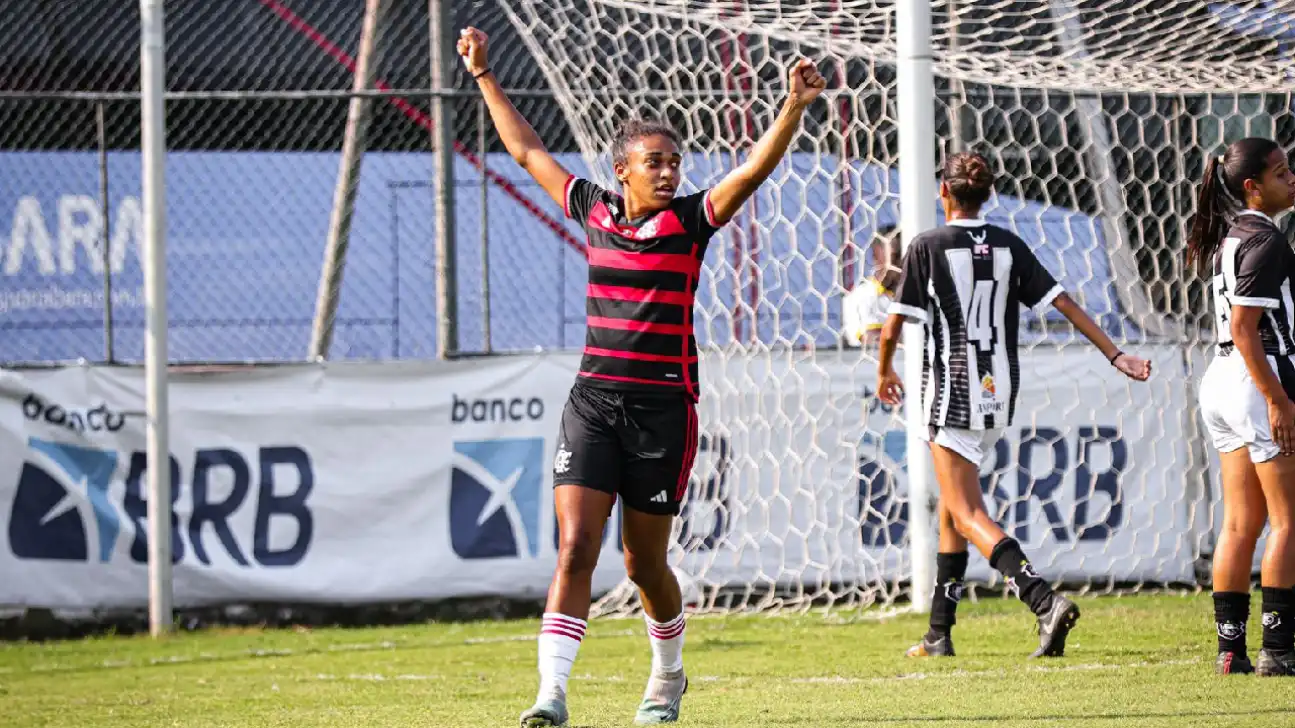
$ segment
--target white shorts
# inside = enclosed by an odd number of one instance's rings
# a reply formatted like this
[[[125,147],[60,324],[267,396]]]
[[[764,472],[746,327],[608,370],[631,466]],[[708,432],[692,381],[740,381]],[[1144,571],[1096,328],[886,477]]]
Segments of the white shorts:
[[[1255,385],[1241,355],[1234,351],[1229,356],[1214,356],[1201,380],[1199,390],[1199,402],[1205,425],[1214,446],[1221,453],[1233,452],[1243,447],[1248,447],[1251,460],[1255,463],[1265,462],[1279,455],[1279,448],[1272,438],[1266,400]],[[1287,389],[1291,388],[1288,383],[1295,374],[1295,367],[1288,358],[1280,362],[1277,357],[1267,356],[1268,361]]]
[[[923,430],[923,439],[951,450],[979,467],[984,465],[986,453],[991,450],[1002,434],[1002,428],[979,430],[932,426]]]

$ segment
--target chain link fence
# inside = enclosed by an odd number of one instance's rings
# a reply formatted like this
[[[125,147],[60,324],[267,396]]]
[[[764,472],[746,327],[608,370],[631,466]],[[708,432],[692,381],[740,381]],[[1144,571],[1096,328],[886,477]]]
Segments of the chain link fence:
[[[453,213],[457,244],[456,274],[459,353],[524,351],[579,345],[583,313],[569,304],[583,279],[583,235],[504,151],[476,93],[456,62],[452,88],[430,89],[429,3],[424,0],[384,0],[372,56],[373,88],[357,94],[353,87],[365,2],[280,2],[276,0],[222,0],[204,3],[168,2],[167,219],[170,355],[173,362],[302,361],[308,356],[352,100],[364,98],[370,111],[335,316],[330,359],[402,359],[437,357],[436,192],[432,103],[444,97],[454,124]],[[73,15],[34,3],[0,20],[0,322],[0,362],[23,363],[76,360],[134,362],[144,358],[138,6],[95,0]],[[488,4],[452,4],[453,28],[475,23],[492,35],[496,70],[548,146],[576,171],[584,166],[561,111],[505,18]]]

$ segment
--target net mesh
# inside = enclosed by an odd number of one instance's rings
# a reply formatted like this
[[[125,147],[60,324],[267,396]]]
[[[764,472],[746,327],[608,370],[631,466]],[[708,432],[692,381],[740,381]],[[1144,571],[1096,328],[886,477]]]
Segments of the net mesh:
[[[703,359],[703,447],[672,555],[695,608],[706,612],[892,603],[906,593],[908,522],[930,516],[934,505],[908,502],[902,422],[873,396],[873,354],[842,343],[842,305],[873,268],[868,248],[876,231],[898,222],[894,6],[880,1],[698,3],[692,0],[505,0],[502,6],[554,90],[593,180],[611,185],[607,139],[627,115],[668,118],[684,136],[687,174],[694,188],[710,186],[740,161],[779,110],[787,65],[799,54],[815,58],[830,84],[825,100],[810,111],[787,159],[736,219],[711,242],[695,318]],[[1208,556],[1211,497],[1206,452],[1195,424],[1194,396],[1182,386],[1201,365],[1203,301],[1199,282],[1181,267],[1182,241],[1204,155],[1247,133],[1291,140],[1290,102],[1273,61],[1285,57],[1289,19],[1262,3],[944,2],[932,2],[937,98],[935,153],[971,148],[987,153],[1000,178],[986,217],[1015,231],[1116,341],[1154,359],[1158,379],[1135,387],[1119,379],[1056,313],[1024,313],[1023,387],[1015,424],[989,444],[981,483],[994,517],[1030,550],[1040,571],[1059,582],[1104,589],[1190,581],[1198,558]],[[638,605],[628,581],[598,604],[599,614],[628,614]],[[973,561],[972,578],[998,583],[984,562]]]

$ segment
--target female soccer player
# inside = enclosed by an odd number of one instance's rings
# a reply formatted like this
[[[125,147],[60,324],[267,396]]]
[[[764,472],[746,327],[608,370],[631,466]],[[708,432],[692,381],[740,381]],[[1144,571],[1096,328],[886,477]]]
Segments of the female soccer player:
[[[1224,154],[1207,162],[1199,189],[1198,207],[1187,245],[1188,262],[1212,279],[1217,344],[1215,355],[1200,383],[1199,400],[1204,421],[1221,459],[1224,523],[1213,558],[1213,595],[1218,641],[1216,672],[1223,674],[1295,675],[1295,525],[1295,387],[1295,306],[1292,302],[1292,279],[1295,275],[1295,254],[1272,218],[1295,204],[1295,182],[1284,151],[1272,140],[1247,137],[1230,145]],[[1250,577],[1255,545],[1267,519],[1271,528],[1261,568],[1263,634],[1257,667],[1247,657],[1246,626],[1250,608]]]
[[[936,590],[932,602],[929,631],[909,655],[954,655],[951,633],[966,567],[968,539],[1013,586],[1038,618],[1040,644],[1031,657],[1063,655],[1066,637],[1080,615],[1076,604],[1055,592],[1034,570],[1017,541],[1007,536],[985,511],[978,474],[986,451],[1013,420],[1019,383],[1017,338],[1021,304],[1040,311],[1054,305],[1122,374],[1142,382],[1150,376],[1150,362],[1120,352],[1094,321],[1075,304],[1017,235],[977,218],[995,182],[987,161],[979,154],[959,153],[945,162],[939,191],[948,225],[918,235],[905,253],[898,295],[881,334],[878,392],[883,401],[896,406],[903,397],[902,383],[892,364],[904,319],[925,323],[928,333],[922,401],[929,427],[928,437],[940,490],[940,524]]]
[[[741,164],[710,189],[682,197],[674,196],[682,180],[678,133],[665,123],[637,120],[624,124],[611,144],[614,173],[622,188],[617,194],[570,174],[548,153],[531,127],[513,106],[490,71],[485,33],[471,27],[462,31],[457,47],[468,72],[477,80],[499,135],[512,156],[588,235],[587,340],[579,375],[563,411],[553,471],[559,536],[558,565],[548,596],[539,642],[540,687],[535,705],[520,716],[523,726],[557,726],[567,723],[566,691],[569,674],[585,630],[591,595],[591,581],[607,520],[618,495],[623,501],[623,543],[628,574],[640,590],[653,656],[651,675],[635,720],[643,725],[676,721],[687,682],[683,667],[684,619],[680,588],[666,560],[673,519],[679,511],[698,446],[696,403],[699,395],[696,341],[693,335],[692,312],[698,277],[708,242],[775,169],[799,128],[803,112],[827,84],[812,62],[802,58],[788,70],[788,96],[773,124]]]

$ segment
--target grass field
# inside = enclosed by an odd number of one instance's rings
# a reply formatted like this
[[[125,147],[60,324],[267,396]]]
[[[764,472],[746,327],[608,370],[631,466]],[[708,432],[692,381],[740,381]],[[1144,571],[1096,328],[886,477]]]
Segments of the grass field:
[[[1019,602],[992,599],[963,604],[955,637],[960,656],[941,661],[903,658],[903,650],[925,628],[922,617],[905,615],[883,620],[852,614],[692,619],[685,653],[692,686],[685,701],[682,725],[701,726],[1205,726],[1295,726],[1295,680],[1213,676],[1212,606],[1207,595],[1082,598],[1083,618],[1068,644],[1068,657],[1043,661],[1024,659],[1036,644],[1032,621]],[[0,646],[0,726],[53,726],[515,726],[518,713],[529,705],[535,686],[535,620],[346,630],[214,630],[156,641],[141,637]],[[642,620],[608,620],[593,622],[575,668],[570,691],[573,726],[630,726],[650,661]],[[1260,641],[1257,616],[1252,621],[1251,656]]]

